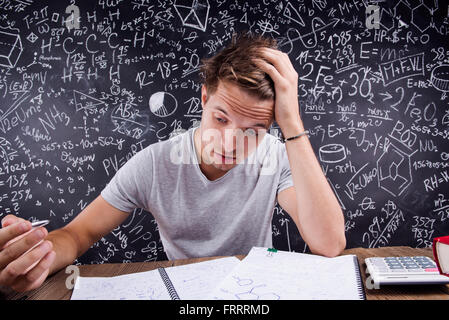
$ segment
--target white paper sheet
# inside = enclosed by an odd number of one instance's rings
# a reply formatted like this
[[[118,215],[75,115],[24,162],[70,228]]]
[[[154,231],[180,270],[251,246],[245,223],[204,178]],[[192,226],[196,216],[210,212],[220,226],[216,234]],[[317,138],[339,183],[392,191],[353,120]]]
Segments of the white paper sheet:
[[[155,270],[112,277],[77,277],[71,300],[121,300],[126,299],[139,300],[143,299],[148,300],[169,300],[170,296],[163,282],[158,269]],[[179,266],[165,268],[178,294],[181,299],[203,299],[208,296],[217,284],[239,263],[239,259],[232,257],[227,258],[221,258],[202,262]]]
[[[348,255],[330,258],[314,255],[279,251],[271,253],[265,248],[256,247],[252,249],[246,258],[229,274],[224,279],[213,292],[210,298],[231,300],[236,299],[266,300],[297,299],[362,299],[358,288],[357,271],[354,262],[354,255]]]
[[[203,262],[185,265],[167,268],[165,270],[169,276],[181,300],[195,300],[206,299],[211,293],[220,281],[224,279],[238,264],[240,259],[233,257],[211,260]]]

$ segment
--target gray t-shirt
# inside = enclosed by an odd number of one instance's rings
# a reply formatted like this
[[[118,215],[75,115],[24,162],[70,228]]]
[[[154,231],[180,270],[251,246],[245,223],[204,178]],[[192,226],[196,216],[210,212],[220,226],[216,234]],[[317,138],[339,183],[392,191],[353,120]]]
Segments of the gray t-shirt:
[[[286,149],[284,144],[271,134],[267,133],[254,152],[250,154],[244,163],[239,164],[214,181],[207,179],[200,169],[194,145],[193,134],[196,128],[192,128],[167,140],[152,144],[137,153],[122,166],[101,193],[105,200],[119,210],[130,212],[137,208],[141,208],[152,213],[158,224],[161,239],[168,258],[173,259],[213,256],[229,256],[239,254],[247,254],[253,246],[272,247],[272,217],[277,193],[293,185]]]

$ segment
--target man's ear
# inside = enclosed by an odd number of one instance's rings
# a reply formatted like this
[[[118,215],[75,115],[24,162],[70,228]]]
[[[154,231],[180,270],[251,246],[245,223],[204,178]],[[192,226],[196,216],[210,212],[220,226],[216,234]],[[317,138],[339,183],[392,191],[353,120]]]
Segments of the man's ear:
[[[204,110],[204,107],[207,101],[207,89],[205,84],[203,84],[201,88],[201,99],[202,107]]]

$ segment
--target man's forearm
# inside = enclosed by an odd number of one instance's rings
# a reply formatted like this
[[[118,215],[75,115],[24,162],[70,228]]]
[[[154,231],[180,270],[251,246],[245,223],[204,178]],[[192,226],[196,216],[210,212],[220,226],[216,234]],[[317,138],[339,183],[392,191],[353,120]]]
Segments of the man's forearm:
[[[66,229],[61,228],[53,231],[48,234],[46,240],[53,242],[53,250],[57,253],[54,261],[50,268],[49,275],[54,273],[71,264],[78,256],[78,245],[76,241],[70,233]]]
[[[324,174],[307,137],[305,136],[285,142],[297,198],[297,209],[298,219],[304,240],[309,246],[312,252],[329,256],[339,254],[344,248],[346,244],[344,232],[344,219],[342,211],[338,202]],[[288,137],[296,135],[304,130],[302,123],[297,123],[283,130],[284,136]]]
[[[328,256],[339,254],[345,246],[344,221],[341,208],[327,181],[315,156],[307,136],[285,142],[296,194],[296,212],[292,213],[295,221],[303,238],[309,246],[312,252]],[[260,51],[263,59],[253,59],[257,66],[273,79],[276,94],[275,99],[274,117],[285,138],[294,137],[304,130],[300,115],[298,96],[298,82],[299,76],[289,58],[288,54],[272,48],[262,48]],[[289,206],[292,212],[291,204]]]

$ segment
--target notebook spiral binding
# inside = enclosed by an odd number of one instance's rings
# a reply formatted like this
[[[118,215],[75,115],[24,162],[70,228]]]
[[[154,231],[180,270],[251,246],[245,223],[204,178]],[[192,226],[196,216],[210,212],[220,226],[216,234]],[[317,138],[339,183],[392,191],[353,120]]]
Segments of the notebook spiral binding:
[[[360,298],[364,300],[366,300],[366,297],[364,288],[362,280],[360,268],[358,262],[358,260],[356,256],[354,256],[354,263],[356,272],[357,284],[357,288],[359,295]]]
[[[177,293],[169,277],[164,268],[158,268],[158,270],[163,281],[167,289],[172,300],[180,300],[180,298]]]

